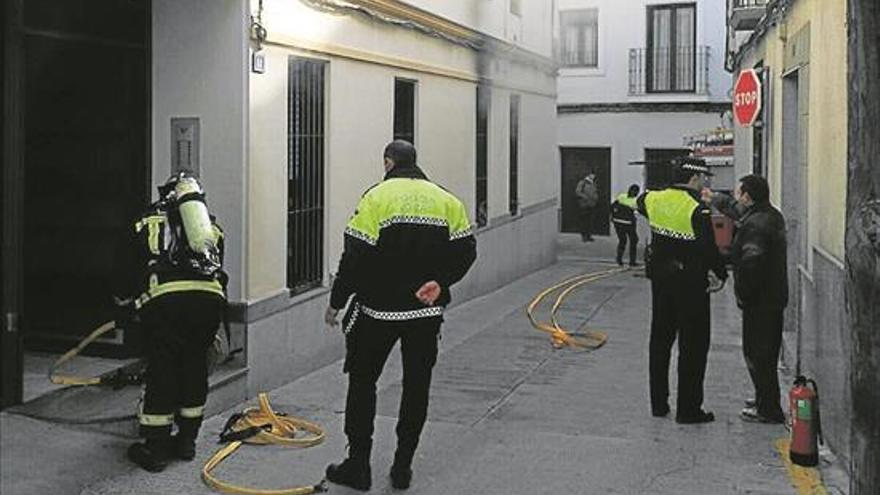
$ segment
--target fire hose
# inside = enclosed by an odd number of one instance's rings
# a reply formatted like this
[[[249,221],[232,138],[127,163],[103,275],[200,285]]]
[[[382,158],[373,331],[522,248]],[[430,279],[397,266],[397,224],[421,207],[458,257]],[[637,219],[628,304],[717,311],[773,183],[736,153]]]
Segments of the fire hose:
[[[202,469],[202,480],[211,488],[224,493],[239,495],[306,495],[328,491],[324,481],[314,485],[307,485],[281,489],[259,489],[237,486],[220,480],[211,473],[221,462],[232,454],[244,443],[259,445],[274,444],[303,448],[309,447],[322,443],[326,437],[324,431],[319,425],[275,411],[270,407],[267,393],[259,393],[259,407],[246,409],[241,413],[234,414],[227,422],[220,436],[221,440],[232,442],[215,452]],[[302,436],[297,433],[301,430],[311,435]]]
[[[106,333],[116,328],[116,322],[111,320],[99,326],[77,345],[58,358],[48,371],[48,377],[51,383],[59,385],[76,386],[103,385],[108,385],[119,386],[124,385],[127,380],[134,380],[134,377],[128,377],[122,369],[117,372],[100,376],[89,377],[75,376],[56,373],[59,368],[76,356],[86,347]]]
[[[554,347],[559,348],[567,346],[578,347],[586,349],[597,349],[606,343],[608,337],[604,332],[587,330],[580,335],[576,335],[560,326],[557,315],[559,309],[567,296],[576,289],[586,284],[614,276],[630,270],[628,268],[616,268],[610,270],[579,275],[565,280],[541,291],[530,303],[527,308],[527,315],[531,324],[535,329],[550,334],[551,342]],[[540,303],[550,294],[562,288],[551,309],[549,322],[542,322],[535,317],[534,312]]]

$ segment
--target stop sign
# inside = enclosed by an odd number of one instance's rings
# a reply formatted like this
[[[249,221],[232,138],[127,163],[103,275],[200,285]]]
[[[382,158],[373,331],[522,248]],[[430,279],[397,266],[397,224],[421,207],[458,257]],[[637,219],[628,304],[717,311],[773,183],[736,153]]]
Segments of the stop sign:
[[[752,125],[757,118],[761,109],[761,83],[759,77],[754,69],[746,69],[741,72],[734,86],[733,105],[733,109],[736,120],[741,126],[747,127]]]

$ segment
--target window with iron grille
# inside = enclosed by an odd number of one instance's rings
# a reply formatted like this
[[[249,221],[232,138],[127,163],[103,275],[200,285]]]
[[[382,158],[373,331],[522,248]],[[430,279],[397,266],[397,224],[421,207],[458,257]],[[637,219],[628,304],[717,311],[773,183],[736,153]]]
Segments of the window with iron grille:
[[[568,10],[560,12],[562,37],[562,64],[567,67],[598,67],[598,9],[580,9],[578,10]]]
[[[509,210],[511,215],[516,215],[518,212],[518,167],[519,145],[520,117],[520,95],[510,95],[510,100],[509,159]]]
[[[485,226],[488,222],[488,206],[487,201],[488,187],[488,116],[490,101],[490,95],[489,88],[478,84],[476,96],[476,208],[475,215],[477,226]]]
[[[288,103],[288,222],[287,285],[292,293],[299,293],[321,285],[323,281],[324,191],[325,70],[326,62],[302,57],[289,57]]]
[[[647,73],[647,92],[693,92],[696,88],[696,4],[685,4],[648,6]]]
[[[394,128],[393,133],[395,140],[399,139],[406,140],[415,146],[415,105],[416,81],[401,79],[395,79],[394,120],[393,124]]]

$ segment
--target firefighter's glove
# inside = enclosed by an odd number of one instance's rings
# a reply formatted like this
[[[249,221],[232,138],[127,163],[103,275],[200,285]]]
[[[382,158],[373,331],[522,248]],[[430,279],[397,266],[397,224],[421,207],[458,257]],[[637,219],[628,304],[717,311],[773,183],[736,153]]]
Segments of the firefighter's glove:
[[[439,299],[441,292],[441,286],[435,281],[432,280],[422,285],[415,293],[416,298],[420,300],[424,305],[431,306]]]
[[[337,318],[339,310],[333,308],[328,306],[325,312],[324,319],[327,326],[331,329],[336,328],[339,324]]]
[[[722,290],[725,284],[725,279],[720,278],[713,272],[708,272],[708,286],[706,292],[711,294]]]

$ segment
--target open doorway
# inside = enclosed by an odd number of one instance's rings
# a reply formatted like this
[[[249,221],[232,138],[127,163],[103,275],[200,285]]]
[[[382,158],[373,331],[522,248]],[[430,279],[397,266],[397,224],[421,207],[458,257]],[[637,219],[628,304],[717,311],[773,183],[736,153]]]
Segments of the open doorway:
[[[40,369],[56,352],[70,348],[101,323],[115,318],[110,289],[114,269],[112,263],[119,236],[149,198],[150,41],[150,1],[78,0],[13,0],[4,19],[4,32],[10,31],[19,71],[4,74],[4,87],[11,82],[16,94],[4,93],[21,101],[14,131],[5,130],[4,135],[14,137],[15,160],[4,161],[4,177],[14,177],[21,192],[12,208],[3,208],[4,236],[19,236],[21,247],[16,272],[2,275],[18,279],[12,298],[18,301],[15,317],[28,357],[24,366],[27,376],[29,358],[34,355]],[[117,332],[88,350],[103,356],[128,356],[136,352],[131,332]],[[24,398],[34,394],[25,389]],[[18,167],[10,173],[6,167]]]
[[[577,233],[581,231],[581,211],[578,206],[575,191],[578,183],[589,171],[596,175],[595,182],[599,198],[594,213],[592,228],[592,233],[600,235],[609,235],[610,229],[609,222],[611,175],[611,148],[562,147],[560,151],[562,171],[561,176],[562,180],[561,189],[562,219],[561,232],[566,233]]]

